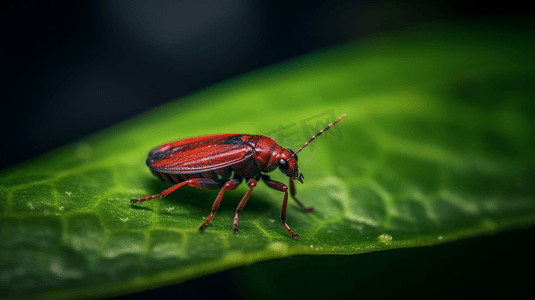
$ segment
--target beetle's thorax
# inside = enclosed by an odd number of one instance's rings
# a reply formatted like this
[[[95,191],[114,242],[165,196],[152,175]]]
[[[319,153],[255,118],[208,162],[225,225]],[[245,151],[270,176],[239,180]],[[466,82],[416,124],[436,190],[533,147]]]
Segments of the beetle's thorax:
[[[272,139],[268,137],[264,136],[260,136],[255,146],[254,158],[258,167],[260,171],[265,173],[273,171],[277,168],[277,159],[284,149],[284,148],[279,145]]]

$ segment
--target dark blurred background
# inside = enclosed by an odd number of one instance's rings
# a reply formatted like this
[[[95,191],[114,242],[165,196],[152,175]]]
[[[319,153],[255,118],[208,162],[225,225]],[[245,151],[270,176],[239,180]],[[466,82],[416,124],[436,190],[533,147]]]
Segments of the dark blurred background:
[[[488,22],[511,22],[526,21],[534,17],[528,1],[492,2],[480,1],[311,1],[231,0],[225,1],[64,1],[50,3],[46,1],[2,1],[0,18],[3,28],[1,45],[2,73],[2,97],[0,111],[2,138],[0,169],[12,166],[142,113],[157,106],[226,79],[330,46],[393,31],[408,29],[431,23]],[[333,289],[341,289],[332,282],[341,266],[347,265],[356,270],[354,274],[343,273],[345,287],[355,287],[354,296],[417,298],[396,291],[433,291],[421,294],[435,299],[461,295],[468,288],[468,295],[490,296],[502,293],[516,294],[533,281],[533,257],[524,253],[534,253],[532,229],[423,249],[398,250],[347,257],[322,257],[311,261],[320,265],[316,277],[325,276]],[[245,286],[247,276],[271,265],[259,264],[254,266],[221,273],[178,285],[136,295],[143,297],[155,295],[191,298],[200,296],[241,297],[251,293]],[[298,289],[309,289],[322,280],[310,278],[308,282],[300,280]],[[310,266],[311,262],[298,258],[284,262],[297,267]],[[365,281],[370,290],[363,288],[363,276],[373,269],[384,271]],[[406,284],[398,279],[414,277]],[[484,251],[497,246],[499,251]],[[298,270],[288,276],[299,276]],[[520,275],[520,271],[528,271],[526,276]]]

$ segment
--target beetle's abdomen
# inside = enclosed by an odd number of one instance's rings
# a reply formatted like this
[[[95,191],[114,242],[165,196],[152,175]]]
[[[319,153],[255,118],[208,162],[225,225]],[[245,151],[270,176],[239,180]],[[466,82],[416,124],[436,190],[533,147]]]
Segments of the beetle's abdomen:
[[[204,178],[217,180],[218,179],[227,179],[231,177],[232,173],[232,169],[229,167],[223,168],[211,171],[203,172],[199,173],[185,174],[174,174],[156,171],[151,169],[152,173],[161,180],[172,183],[179,183],[187,180],[193,178]]]

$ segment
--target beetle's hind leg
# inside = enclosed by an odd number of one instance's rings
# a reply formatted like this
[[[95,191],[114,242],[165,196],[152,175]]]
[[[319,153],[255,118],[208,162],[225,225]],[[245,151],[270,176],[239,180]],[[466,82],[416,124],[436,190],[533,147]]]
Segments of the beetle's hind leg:
[[[206,220],[199,228],[200,231],[203,232],[205,227],[208,225],[217,211],[219,207],[220,202],[226,190],[232,190],[237,188],[241,182],[242,181],[242,177],[240,176],[236,176],[235,174],[235,177],[223,183],[222,182],[223,187],[219,193],[213,205],[212,210],[209,216]]]
[[[132,199],[130,200],[131,204],[138,202],[142,202],[151,200],[157,198],[163,198],[182,186],[187,185],[191,187],[206,189],[215,189],[223,187],[225,183],[220,181],[211,179],[203,178],[194,178],[181,182],[165,190],[160,194],[155,195],[143,198]]]

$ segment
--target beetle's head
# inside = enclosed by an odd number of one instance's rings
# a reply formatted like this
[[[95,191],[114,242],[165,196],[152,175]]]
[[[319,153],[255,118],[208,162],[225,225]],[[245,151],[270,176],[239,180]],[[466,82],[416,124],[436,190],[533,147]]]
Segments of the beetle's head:
[[[278,166],[282,173],[286,174],[288,176],[293,180],[297,180],[302,183],[304,178],[303,174],[298,172],[298,166],[297,162],[298,160],[297,155],[295,155],[293,151],[289,149],[284,149],[280,154],[277,159]]]

